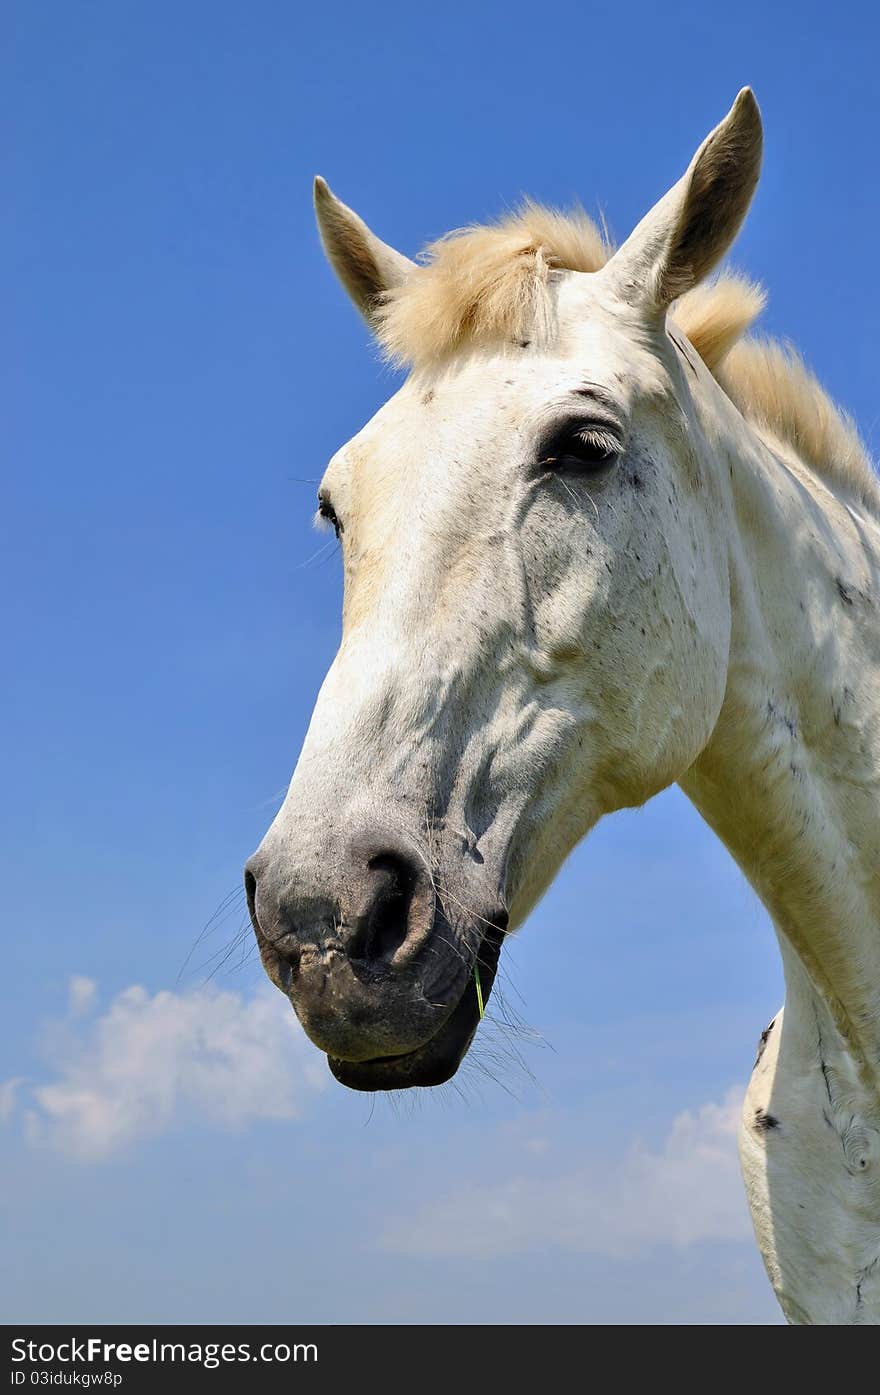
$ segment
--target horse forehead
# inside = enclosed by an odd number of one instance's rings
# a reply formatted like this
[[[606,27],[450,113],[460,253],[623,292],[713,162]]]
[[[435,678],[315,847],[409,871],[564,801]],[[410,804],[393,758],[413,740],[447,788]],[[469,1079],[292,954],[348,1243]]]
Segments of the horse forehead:
[[[543,421],[546,409],[564,401],[584,385],[601,388],[627,415],[644,369],[639,366],[646,356],[625,314],[578,285],[559,306],[559,333],[550,348],[529,342],[463,355],[460,361],[411,377],[335,455],[325,476],[328,484],[345,481],[359,502],[367,502],[376,490],[382,495],[417,475],[421,489],[440,488],[472,472],[474,466],[505,458],[511,442]]]
[[[325,474],[324,485],[335,492],[339,488],[361,505],[410,484],[418,486],[421,495],[461,478],[474,466],[502,451],[512,432],[520,430],[529,414],[520,382],[515,381],[511,367],[504,378],[473,377],[406,385],[354,436],[334,454]]]
[[[564,401],[585,384],[602,388],[625,404],[629,396],[625,353],[611,341],[606,330],[595,325],[582,330],[576,343],[568,342],[562,352],[547,352],[528,343],[496,353],[472,354],[452,369],[440,369],[415,381],[409,380],[339,452],[335,462],[338,468],[364,472],[385,467],[391,460],[416,460],[421,456],[461,461],[475,445],[504,444],[508,431],[527,431],[541,423],[545,408]]]

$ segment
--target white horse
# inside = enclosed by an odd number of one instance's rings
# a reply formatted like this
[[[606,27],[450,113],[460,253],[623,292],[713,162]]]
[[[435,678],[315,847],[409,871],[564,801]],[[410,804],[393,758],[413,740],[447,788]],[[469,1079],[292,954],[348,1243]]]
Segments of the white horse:
[[[404,386],[332,460],[319,490],[320,511],[342,541],[345,581],[342,643],[321,692],[287,798],[245,876],[263,962],[342,1082],[368,1091],[439,1082],[454,1073],[475,1032],[505,934],[523,921],[571,849],[605,813],[640,804],[676,780],[746,872],[776,924],[786,980],[786,1006],[763,1034],[743,1113],[740,1151],[751,1212],[768,1273],[788,1320],[801,1323],[880,1322],[880,487],[856,435],[792,352],[742,336],[762,304],[760,291],[734,276],[706,282],[740,227],[758,178],[762,139],[758,105],[745,89],[678,182],[613,255],[584,215],[567,218],[530,205],[498,226],[466,230],[436,244],[417,265],[383,243],[318,180],[315,201],[324,247],[338,275],[390,355],[412,367]]]

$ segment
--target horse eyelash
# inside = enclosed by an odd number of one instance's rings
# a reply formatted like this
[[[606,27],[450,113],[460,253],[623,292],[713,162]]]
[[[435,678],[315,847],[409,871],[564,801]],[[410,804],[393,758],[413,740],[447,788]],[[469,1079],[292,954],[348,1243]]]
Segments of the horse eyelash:
[[[619,440],[612,435],[596,429],[584,428],[571,431],[561,438],[540,460],[539,465],[552,466],[566,454],[566,444],[575,438],[579,438],[583,442],[604,452],[610,460],[620,455],[621,447]]]
[[[330,501],[322,492],[318,494],[318,509],[313,520],[314,526],[321,531],[325,531],[329,526],[335,533],[339,539],[343,531],[343,527]]]
[[[620,454],[620,443],[614,436],[599,429],[593,428],[583,428],[572,432],[570,437],[579,439],[590,445],[606,451],[610,455]]]

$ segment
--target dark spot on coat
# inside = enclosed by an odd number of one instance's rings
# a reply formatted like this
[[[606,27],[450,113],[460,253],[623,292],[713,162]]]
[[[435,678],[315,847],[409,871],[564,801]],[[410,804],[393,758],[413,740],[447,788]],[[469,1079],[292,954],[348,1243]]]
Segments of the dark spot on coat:
[[[753,1123],[755,1129],[761,1132],[767,1132],[775,1129],[780,1126],[780,1121],[774,1116],[766,1112],[759,1107],[755,1112]]]
[[[833,1110],[835,1107],[835,1101],[828,1067],[824,1057],[824,1046],[821,1032],[817,1031],[817,1039],[820,1067],[826,1091],[829,1104]],[[825,1114],[826,1122],[832,1123],[827,1114]]]
[[[848,605],[853,605],[853,594],[851,589],[838,576],[835,580],[838,592],[842,600]]]
[[[434,389],[429,389],[424,395],[422,399],[423,405],[429,405],[434,400],[435,394]]]
[[[758,1065],[765,1051],[768,1039],[775,1025],[775,1017],[762,1032],[760,1037],[753,1069]]]
[[[787,729],[792,737],[797,737],[797,724],[794,718],[782,711],[771,698],[767,703],[767,711],[768,715],[771,719],[780,721]]]

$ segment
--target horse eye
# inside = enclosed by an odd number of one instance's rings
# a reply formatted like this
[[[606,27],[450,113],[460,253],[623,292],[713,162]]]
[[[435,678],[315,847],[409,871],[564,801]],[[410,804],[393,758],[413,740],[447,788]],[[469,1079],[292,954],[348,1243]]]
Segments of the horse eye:
[[[582,428],[567,434],[555,442],[543,463],[557,470],[567,470],[583,472],[598,471],[611,465],[621,453],[618,442],[606,432],[595,428]]]
[[[327,496],[318,495],[318,517],[328,523],[334,530],[338,540],[343,532],[343,527],[335,512]]]

